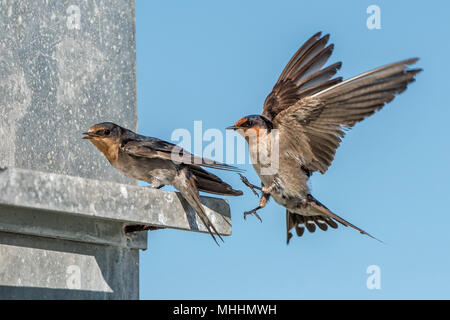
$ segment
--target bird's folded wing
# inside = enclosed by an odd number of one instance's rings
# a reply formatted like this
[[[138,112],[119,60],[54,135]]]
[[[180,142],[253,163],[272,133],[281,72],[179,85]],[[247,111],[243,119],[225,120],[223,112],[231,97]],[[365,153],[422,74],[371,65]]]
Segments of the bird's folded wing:
[[[122,150],[133,156],[152,158],[159,158],[189,165],[201,166],[216,169],[228,171],[240,172],[241,170],[235,167],[205,158],[198,157],[193,155],[177,145],[155,138],[146,138],[145,140],[139,141],[135,141],[135,140],[127,142],[122,148]]]
[[[313,94],[302,98],[289,107],[279,112],[273,121],[274,127],[280,130],[279,139],[286,145],[288,154],[299,159],[306,168],[311,171],[319,171],[323,173],[328,169],[344,134],[344,130],[352,127],[356,123],[371,115],[393,99],[398,94],[404,91],[409,83],[414,82],[414,76],[422,69],[409,69],[408,66],[415,63],[418,59],[414,58],[395,63],[378,68],[332,86]]]

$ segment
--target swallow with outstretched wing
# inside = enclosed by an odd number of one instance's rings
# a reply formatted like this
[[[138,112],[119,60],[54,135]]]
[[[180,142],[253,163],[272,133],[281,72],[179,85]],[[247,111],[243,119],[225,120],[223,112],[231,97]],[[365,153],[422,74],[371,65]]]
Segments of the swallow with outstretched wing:
[[[262,115],[250,115],[243,118],[227,129],[237,130],[247,140],[252,163],[261,180],[262,188],[251,184],[242,176],[243,182],[253,189],[259,189],[262,193],[258,207],[243,214],[254,214],[259,218],[257,211],[265,206],[270,197],[286,208],[287,243],[292,236],[290,230],[294,228],[299,237],[303,235],[305,228],[310,232],[314,232],[317,227],[325,231],[328,227],[337,228],[337,222],[353,228],[366,235],[371,235],[335,214],[312,196],[307,183],[311,175],[317,171],[325,173],[332,162],[345,131],[382,108],[387,103],[393,100],[395,96],[403,92],[421,70],[410,66],[419,60],[414,58],[383,66],[344,81],[339,77],[334,77],[341,66],[340,62],[324,67],[333,51],[333,44],[328,45],[329,35],[322,36],[318,32],[308,40],[293,56],[281,74],[271,93],[267,97],[264,104]],[[266,170],[276,162],[277,171]]]

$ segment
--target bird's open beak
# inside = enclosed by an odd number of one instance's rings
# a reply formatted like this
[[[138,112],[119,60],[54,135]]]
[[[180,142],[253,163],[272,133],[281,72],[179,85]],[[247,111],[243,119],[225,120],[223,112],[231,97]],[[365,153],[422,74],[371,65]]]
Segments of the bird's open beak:
[[[237,126],[236,126],[230,126],[225,129],[227,130],[237,130],[241,128]]]
[[[81,139],[90,139],[94,137],[99,136],[95,134],[90,132],[83,132],[83,135],[86,135]]]

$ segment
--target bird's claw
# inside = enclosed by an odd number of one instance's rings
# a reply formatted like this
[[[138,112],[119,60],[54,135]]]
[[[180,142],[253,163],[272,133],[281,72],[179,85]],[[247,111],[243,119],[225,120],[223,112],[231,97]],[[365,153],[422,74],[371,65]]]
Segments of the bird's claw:
[[[250,188],[255,195],[259,198],[260,197],[256,190],[254,189],[261,190],[261,188],[257,186],[250,183],[246,177],[239,173],[241,180],[246,186]]]
[[[262,220],[261,218],[257,212],[257,210],[256,209],[252,209],[254,210],[244,212],[244,220],[246,220],[246,216],[249,215],[253,214],[255,217],[259,219],[262,224]]]

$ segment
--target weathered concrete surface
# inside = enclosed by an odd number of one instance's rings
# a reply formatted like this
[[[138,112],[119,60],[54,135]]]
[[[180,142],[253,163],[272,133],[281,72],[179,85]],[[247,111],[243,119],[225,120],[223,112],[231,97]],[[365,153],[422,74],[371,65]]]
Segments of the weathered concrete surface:
[[[85,0],[37,0],[31,1],[1,0],[0,5],[0,118],[0,165],[4,165],[77,176],[133,184],[137,183],[114,170],[104,158],[91,144],[81,140],[81,133],[94,123],[112,121],[133,130],[137,130],[134,0],[99,1]]]
[[[90,244],[71,241],[53,239],[0,232],[0,299],[139,299],[139,251],[135,249]]]
[[[14,168],[8,168],[0,172],[0,202],[3,206],[26,208],[54,212],[59,212],[63,215],[78,215],[86,218],[107,219],[129,224],[144,224],[195,231],[207,232],[194,211],[183,198],[174,192],[114,183],[55,174],[43,173],[36,171]],[[224,235],[231,235],[231,216],[229,206],[226,200],[202,196],[201,200],[204,206],[206,213],[219,232]]]

